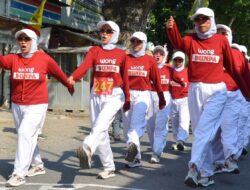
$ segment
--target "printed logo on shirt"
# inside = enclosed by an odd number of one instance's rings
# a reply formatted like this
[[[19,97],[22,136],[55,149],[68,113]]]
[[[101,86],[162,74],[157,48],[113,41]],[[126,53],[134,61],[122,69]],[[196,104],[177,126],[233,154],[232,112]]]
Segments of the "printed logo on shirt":
[[[174,81],[171,81],[170,84],[171,86],[180,87],[182,86],[178,83]]]
[[[144,66],[131,66],[131,69],[134,70],[144,70]]]
[[[220,57],[215,55],[206,55],[196,54],[192,54],[192,61],[197,62],[204,62],[213,63],[217,63],[215,64],[219,63],[219,61]]]
[[[161,79],[161,84],[169,84],[169,79]]]
[[[147,75],[147,71],[141,70],[128,70],[128,76],[135,76],[146,77]]]
[[[214,55],[214,49],[208,50],[210,49],[203,49],[205,50],[201,49],[198,48],[198,53],[200,54],[204,54],[208,55],[206,54],[213,55]]]
[[[103,64],[114,64],[112,65],[116,64],[116,59],[100,59],[100,63]]]
[[[30,68],[18,68],[18,72],[22,73],[26,72],[27,73],[33,73],[34,71],[34,67]]]
[[[96,65],[95,71],[96,70],[98,72],[112,72],[119,73],[120,69],[120,67],[116,65]]]
[[[24,79],[35,80],[39,80],[39,73],[24,73],[14,72],[13,75],[13,79],[20,80]]]
[[[169,79],[165,77],[167,76],[163,75],[160,75],[161,83],[162,84],[169,84]]]

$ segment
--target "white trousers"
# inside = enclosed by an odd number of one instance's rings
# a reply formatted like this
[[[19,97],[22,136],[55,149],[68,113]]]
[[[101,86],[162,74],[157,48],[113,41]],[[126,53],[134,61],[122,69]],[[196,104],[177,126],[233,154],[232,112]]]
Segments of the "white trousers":
[[[213,167],[212,146],[212,142],[221,123],[222,119],[222,113],[227,97],[227,91],[225,83],[221,82],[222,83],[212,84],[204,83],[198,82],[200,83],[191,83],[189,88],[188,99],[190,115],[191,123],[193,134],[193,139],[191,155],[191,159],[189,163],[189,167],[195,164],[202,177],[205,177],[213,175]]]
[[[130,90],[131,106],[129,111],[125,112],[123,116],[124,128],[124,134],[127,145],[134,142],[137,147],[138,151],[136,158],[141,159],[140,144],[140,138],[144,135],[144,131],[147,124],[147,113],[149,108],[151,96],[151,92],[150,91],[146,91]]]
[[[177,141],[181,141],[186,142],[189,136],[189,127],[190,119],[188,103],[188,99],[186,96],[185,98],[175,99],[173,99],[173,103],[171,112],[171,116],[173,135],[175,140]]]
[[[237,150],[238,133],[238,129],[239,113],[241,108],[242,98],[243,98],[239,89],[235,91],[228,91],[227,94],[227,100],[224,108],[222,114],[222,121],[221,126],[220,135],[217,135],[213,143],[213,149],[214,163],[220,164],[223,163],[223,160],[228,159],[231,155],[235,159],[237,159],[236,156],[238,149]],[[218,145],[220,141],[222,145],[218,146]],[[223,157],[219,157],[219,155],[223,155]],[[222,151],[225,154],[221,154]]]
[[[112,95],[98,95],[94,94],[93,90],[91,91],[90,100],[91,122],[91,131],[89,135],[85,138],[83,142],[83,146],[86,146],[90,148],[92,154],[96,153],[99,156],[105,171],[106,170],[115,170],[115,168],[112,151],[111,149],[109,136],[108,129],[110,125],[114,119],[115,115],[122,107],[124,103],[125,99],[124,93],[123,93],[122,89],[117,87],[113,89]]]
[[[148,109],[153,109],[152,111],[153,113],[149,119],[148,118],[147,129],[148,135],[150,143],[151,143],[152,149],[154,153],[160,156],[164,149],[166,145],[167,139],[168,129],[168,125],[169,115],[171,110],[172,104],[172,99],[170,94],[168,91],[163,93],[166,101],[166,105],[164,109],[160,110],[159,109],[159,100],[157,92],[152,92],[152,97],[150,107],[152,107]]]
[[[14,165],[14,169],[13,173],[21,177],[26,177],[30,165],[39,165],[43,166],[43,164],[39,151],[37,144],[37,140],[39,132],[41,131],[45,120],[48,104],[28,105],[19,105],[12,102],[12,112],[14,120],[17,133],[17,144],[15,160]]]
[[[249,142],[249,138],[250,122],[250,103],[246,101],[244,97],[243,97],[242,101],[242,105],[239,117],[238,128],[238,139],[237,146],[238,150],[237,154],[237,158],[239,158],[241,155],[243,148],[246,148]]]

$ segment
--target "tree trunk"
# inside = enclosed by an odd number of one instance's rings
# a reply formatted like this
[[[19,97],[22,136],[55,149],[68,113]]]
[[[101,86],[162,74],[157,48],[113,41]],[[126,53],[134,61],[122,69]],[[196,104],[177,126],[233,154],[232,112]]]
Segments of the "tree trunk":
[[[117,23],[120,27],[121,32],[121,36],[120,40],[123,44],[124,42],[127,48],[127,41],[133,32],[138,31],[145,31],[147,24],[148,16],[149,14],[156,2],[156,0],[144,0],[146,1],[138,0],[104,0],[103,13],[105,20],[111,20]]]

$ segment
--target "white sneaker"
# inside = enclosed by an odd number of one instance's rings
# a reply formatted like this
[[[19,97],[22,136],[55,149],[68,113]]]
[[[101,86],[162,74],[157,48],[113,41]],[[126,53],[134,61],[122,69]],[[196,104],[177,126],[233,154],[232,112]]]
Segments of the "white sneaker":
[[[128,169],[129,168],[141,167],[142,165],[140,161],[141,160],[136,158],[133,162],[129,162],[125,165]]]
[[[6,187],[16,187],[21,185],[25,183],[25,181],[26,183],[25,178],[19,177],[19,176],[15,174],[14,173],[6,183]]]
[[[78,157],[80,166],[83,169],[87,169],[91,168],[91,157],[90,152],[85,149],[86,148],[80,147],[76,150],[76,156]]]
[[[177,150],[177,144],[175,142],[173,145],[172,143],[171,149],[173,150]]]
[[[201,187],[206,187],[215,183],[212,177],[212,176],[208,177],[200,177],[202,178],[198,180],[198,186]]]
[[[112,170],[105,170],[101,172],[97,175],[98,180],[99,179],[105,179],[113,177],[115,177],[115,172]]]
[[[230,158],[226,159],[225,164],[223,168],[223,171],[226,172],[230,173],[239,174],[240,172],[238,165],[236,159],[235,161],[232,157],[228,157]]]
[[[160,161],[160,156],[156,155],[158,154],[153,153],[150,160],[150,163],[154,164],[158,164]]]
[[[193,187],[197,187],[198,185],[198,173],[196,169],[192,168],[190,168],[186,177],[185,176],[185,180],[184,183],[188,186]]]
[[[36,176],[39,175],[45,174],[46,172],[44,168],[45,167],[39,166],[32,166],[29,170],[27,176],[30,177]]]

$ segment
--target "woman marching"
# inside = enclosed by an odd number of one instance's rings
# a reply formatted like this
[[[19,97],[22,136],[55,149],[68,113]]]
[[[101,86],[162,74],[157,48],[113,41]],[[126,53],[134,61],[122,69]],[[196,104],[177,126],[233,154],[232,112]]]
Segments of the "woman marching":
[[[167,51],[161,46],[159,45],[155,47],[153,52],[153,56],[156,61],[159,72],[161,85],[164,95],[166,101],[166,105],[163,109],[159,110],[159,100],[157,92],[154,86],[152,86],[152,104],[151,102],[152,116],[148,119],[148,123],[147,132],[149,137],[153,152],[151,157],[150,159],[150,163],[159,163],[162,154],[167,142],[168,126],[169,115],[171,110],[172,103],[172,99],[170,93],[170,83],[172,76],[172,67],[168,64],[166,64],[167,55]]]
[[[227,99],[222,114],[222,121],[221,125],[213,142],[213,153],[215,169],[215,173],[227,172],[232,173],[239,173],[240,171],[237,164],[238,158],[237,152],[238,152],[237,146],[239,126],[238,127],[240,110],[242,109],[242,102],[245,101],[236,83],[228,73],[225,69],[223,78],[227,88]],[[232,33],[231,29],[227,26],[222,24],[217,24],[217,33],[222,35],[226,37],[230,45],[232,45]],[[232,54],[235,61],[234,63],[240,68],[245,62],[244,58],[239,50],[232,48]]]
[[[250,76],[248,71],[241,71],[235,66],[229,44],[226,38],[216,33],[216,27],[213,10],[203,7],[204,8],[199,8],[191,18],[194,22],[195,26],[195,33],[187,35],[182,39],[180,35],[172,15],[166,23],[167,34],[171,42],[174,47],[183,51],[189,56],[189,62],[188,73],[190,84],[188,96],[191,123],[194,137],[192,146],[191,159],[189,163],[189,172],[185,179],[186,185],[194,187],[198,186],[208,186],[215,183],[212,178],[213,174],[213,164],[211,143],[221,123],[221,114],[227,99],[227,91],[225,83],[223,81],[223,65],[235,80],[244,95],[249,98],[250,96],[250,87],[248,83]]]
[[[153,57],[145,54],[145,50],[147,41],[147,36],[142,32],[134,32],[130,39],[132,49],[130,54],[127,56],[126,63],[128,67],[129,82],[131,101],[131,109],[125,113],[124,118],[124,135],[127,141],[128,149],[125,159],[128,162],[126,166],[130,168],[141,166],[140,138],[143,136],[145,128],[147,124],[147,113],[150,105],[152,85],[154,85],[159,98],[159,108],[160,110],[164,108],[166,104],[163,91],[161,86],[158,68],[156,63]]]
[[[17,132],[17,145],[14,166],[14,170],[9,180],[7,181],[6,186],[18,186],[24,184],[26,176],[34,176],[46,173],[43,164],[37,144],[38,135],[42,129],[44,123],[48,105],[48,91],[46,78],[47,74],[50,74],[67,87],[69,92],[73,94],[74,90],[73,86],[67,83],[67,78],[53,59],[45,53],[41,51],[37,51],[37,39],[38,37],[34,31],[29,29],[23,29],[14,34],[19,46],[20,53],[16,54],[11,54],[4,56],[0,56],[0,67],[4,69],[11,70],[11,76],[12,88],[11,90],[12,112]]]
[[[182,152],[185,148],[185,143],[187,140],[189,136],[189,126],[190,120],[188,102],[188,89],[189,85],[188,76],[188,71],[186,67],[185,69],[185,55],[182,51],[178,51],[174,53],[172,58],[174,70],[173,68],[172,80],[170,82],[171,87],[171,91],[170,91],[173,99],[173,103],[171,112],[171,116],[173,135],[176,142],[172,149],[176,149]]]
[[[115,175],[115,166],[109,138],[108,129],[116,114],[122,107],[124,105],[124,111],[128,110],[130,106],[127,69],[125,67],[126,54],[124,50],[118,49],[116,46],[120,31],[119,27],[114,21],[101,21],[96,25],[99,30],[102,44],[99,46],[95,46],[90,49],[81,65],[73,73],[68,79],[69,84],[73,84],[84,76],[87,71],[91,68],[93,69],[92,85],[90,99],[91,123],[91,132],[84,140],[81,147],[77,149],[77,158],[78,156],[82,168],[91,168],[91,158],[94,153],[98,154],[105,170],[100,172],[97,177],[102,179],[116,176]]]

